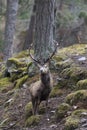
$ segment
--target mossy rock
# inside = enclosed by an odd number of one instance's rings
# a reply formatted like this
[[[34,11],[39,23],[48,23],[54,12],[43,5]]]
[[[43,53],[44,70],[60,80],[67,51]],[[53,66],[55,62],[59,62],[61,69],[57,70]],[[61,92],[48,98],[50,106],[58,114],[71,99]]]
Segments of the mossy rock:
[[[87,90],[79,90],[77,91],[72,93],[67,96],[65,100],[66,100],[66,102],[72,105],[80,104],[81,102],[81,105],[86,107],[87,105]]]
[[[14,56],[16,57],[14,58],[22,58],[29,57],[29,50],[24,50],[26,51],[22,51]]]
[[[82,54],[86,53],[86,44],[75,44],[73,45],[68,47],[64,47],[64,48],[58,50],[58,55],[62,55],[60,54],[65,55],[67,56],[67,57],[74,54],[74,55],[77,54]]]
[[[66,68],[70,68],[71,65],[75,63],[72,62],[74,61],[69,58],[63,61],[56,62],[56,67],[62,69],[62,70]],[[60,71],[61,71],[61,70],[60,69]]]
[[[78,67],[74,65],[74,66],[69,67],[71,68],[62,69],[64,70],[60,73],[60,77],[62,77],[63,81],[62,80],[61,86],[69,86],[70,88],[74,88],[76,84],[79,80],[82,80],[87,77],[87,70],[83,67]]]
[[[75,116],[70,116],[66,118],[66,120],[64,130],[76,130],[74,129],[78,128],[79,122],[80,122],[79,118],[78,118]]]
[[[10,82],[10,78],[1,78],[0,81],[0,90],[3,91],[5,90],[3,89],[6,89],[13,84]]]
[[[32,102],[29,102],[25,107],[25,115],[26,119],[30,117],[32,114]]]
[[[54,61],[55,59],[57,63],[58,62],[63,61],[67,59],[67,56],[66,55],[58,54],[60,55],[56,55],[53,57]]]
[[[82,117],[83,118],[85,116],[84,113],[87,113],[87,110],[85,109],[79,109],[74,111],[73,111],[71,115],[72,116],[67,117],[66,119],[65,126],[64,130],[73,130],[79,127],[79,125],[81,122],[80,123]]]
[[[87,113],[87,109],[78,109],[72,112],[72,116],[83,117],[85,112],[86,113]]]
[[[53,88],[50,94],[50,98],[57,97],[57,96],[61,96],[63,94],[63,90],[58,88],[58,86],[57,86],[53,87]]]
[[[72,66],[69,68],[67,68],[62,71],[61,74],[64,78],[70,78],[70,80],[77,81],[81,79],[86,77],[87,76],[87,72],[85,68],[83,66],[82,68],[77,66]]]
[[[25,115],[26,119],[30,117],[32,114],[32,102],[29,102],[25,107]],[[42,102],[39,107],[39,112],[37,113],[41,114],[45,113],[45,106]]]
[[[27,119],[25,123],[26,127],[35,126],[39,124],[41,119],[41,116],[39,115],[35,115],[37,116],[31,116]]]
[[[15,67],[23,67],[27,66],[24,62],[20,62],[18,59],[13,57],[14,58],[9,58],[6,64],[7,64],[7,67],[12,67],[10,66],[15,65]]]
[[[61,103],[63,104],[60,104],[56,110],[56,114],[55,115],[57,119],[60,119],[68,115],[67,114],[67,113],[70,109],[70,105],[66,103]]]
[[[27,75],[24,76],[16,81],[15,89],[16,88],[21,88],[24,83],[25,83],[29,76]]]
[[[87,89],[87,79],[83,79],[85,80],[81,80],[77,82],[76,86],[76,90]]]
[[[46,111],[46,107],[42,102],[39,107],[39,114],[44,114]]]

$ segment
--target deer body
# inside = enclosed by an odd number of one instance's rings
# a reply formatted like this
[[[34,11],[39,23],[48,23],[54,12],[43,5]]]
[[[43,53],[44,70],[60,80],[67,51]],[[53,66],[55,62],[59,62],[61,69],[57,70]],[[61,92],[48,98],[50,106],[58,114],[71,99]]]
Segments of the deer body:
[[[50,93],[53,86],[53,82],[52,78],[51,73],[50,73],[48,68],[45,68],[47,66],[42,67],[46,69],[45,70],[45,72],[43,68],[43,71],[41,66],[40,79],[40,80],[32,84],[31,85],[29,88],[30,93],[33,107],[33,114],[36,114],[38,110],[39,104],[42,102],[40,101],[46,100],[46,108],[48,104],[48,98]]]

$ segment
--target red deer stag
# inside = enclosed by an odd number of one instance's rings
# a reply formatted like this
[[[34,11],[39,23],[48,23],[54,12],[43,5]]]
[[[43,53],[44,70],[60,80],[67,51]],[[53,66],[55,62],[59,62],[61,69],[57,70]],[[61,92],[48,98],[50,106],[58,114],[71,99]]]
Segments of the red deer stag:
[[[49,61],[54,55],[57,49],[58,44],[55,40],[54,42],[56,43],[56,45],[55,49],[49,58],[45,61],[43,65],[30,54],[31,60],[32,58],[34,62],[39,66],[40,70],[40,80],[32,84],[31,85],[29,88],[30,95],[31,97],[32,105],[32,109],[33,115],[37,114],[39,106],[41,102],[41,101],[45,100],[46,102],[46,111],[47,113],[48,98],[50,93],[53,86],[53,81],[49,68],[49,64],[47,64]],[[30,53],[30,48],[29,51]]]

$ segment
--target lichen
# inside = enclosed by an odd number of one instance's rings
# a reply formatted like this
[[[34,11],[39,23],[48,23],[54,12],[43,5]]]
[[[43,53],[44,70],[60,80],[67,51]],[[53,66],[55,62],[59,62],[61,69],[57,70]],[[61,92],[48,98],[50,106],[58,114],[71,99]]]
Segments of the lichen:
[[[57,119],[60,119],[66,116],[68,111],[70,110],[70,105],[66,103],[61,103],[63,104],[60,104],[56,110],[56,114],[55,115]]]
[[[84,107],[84,105],[87,106],[87,90],[79,90],[77,91],[72,93],[67,96],[65,100],[66,100],[66,102],[72,105],[80,104],[81,103]]]
[[[35,115],[37,116],[31,116],[27,119],[25,123],[26,127],[28,127],[38,125],[41,119],[41,116],[39,115]]]

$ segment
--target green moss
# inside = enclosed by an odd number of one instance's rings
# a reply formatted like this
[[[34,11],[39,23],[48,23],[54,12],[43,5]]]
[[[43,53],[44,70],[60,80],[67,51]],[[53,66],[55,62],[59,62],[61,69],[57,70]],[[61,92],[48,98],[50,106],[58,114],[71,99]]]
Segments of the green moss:
[[[28,78],[28,75],[26,75],[16,81],[16,85],[15,88],[20,88],[23,84]]]
[[[75,116],[80,117],[84,114],[82,113],[87,113],[87,109],[80,109],[76,110],[72,112],[72,116]]]
[[[6,88],[12,84],[13,83],[11,83],[9,78],[4,78],[0,79],[0,90],[4,90],[2,89]]]
[[[79,109],[74,111],[73,111],[71,115],[72,116],[67,117],[66,120],[65,125],[65,129],[63,130],[73,130],[77,128],[78,128],[81,118],[82,117],[83,118],[84,113],[87,113],[87,110],[85,109]]]
[[[65,126],[64,130],[76,130],[74,129],[78,128],[79,122],[80,122],[79,118],[78,118],[75,116],[70,116],[66,118]]]
[[[23,67],[27,65],[23,62],[20,62],[18,59],[14,58],[9,58],[7,62],[7,66],[11,66],[13,64],[17,67]]]
[[[68,47],[64,47],[64,48],[58,50],[58,55],[62,55],[60,54],[64,55],[68,56],[67,57],[73,54],[75,55],[76,54],[82,54],[86,53],[86,48],[85,50],[86,46],[85,44],[75,44],[73,45]]]
[[[56,67],[59,68],[63,69],[68,68],[73,64],[73,60],[69,59],[66,60],[57,62],[56,63]]]
[[[22,58],[29,57],[29,51],[27,50],[23,51],[22,51],[14,56],[16,57],[14,58]]]
[[[65,55],[59,54],[61,55],[55,55],[53,58],[58,62],[63,61],[68,57]]]
[[[87,90],[79,90],[77,91],[72,93],[67,96],[65,100],[66,100],[66,102],[72,105],[74,105],[78,103],[84,104],[82,105],[85,106],[83,105],[87,106]]]
[[[25,107],[25,113],[26,119],[30,116],[32,115],[32,103],[30,101]]]
[[[87,89],[87,79],[83,79],[85,80],[81,80],[77,82],[76,87],[77,90],[83,89]]]
[[[58,88],[58,86],[57,86],[53,87],[53,88],[50,94],[50,98],[57,97],[57,96],[61,96],[63,94],[63,90]]]
[[[82,79],[87,77],[87,70],[83,67],[79,67],[75,65],[72,65],[74,66],[70,66],[68,69],[68,67],[62,70],[61,74],[60,72],[60,77],[62,77],[63,81],[61,82],[61,86],[67,86],[71,88],[75,88],[74,87],[78,81]]]
[[[45,113],[46,108],[44,104],[42,102],[39,107],[39,114],[41,114]]]
[[[59,119],[60,119],[66,116],[67,115],[67,111],[70,110],[70,105],[66,103],[62,103],[61,106],[60,104],[56,110],[56,118]]]
[[[27,119],[25,123],[26,127],[28,127],[38,125],[41,119],[41,116],[37,115],[38,116],[32,116]]]

